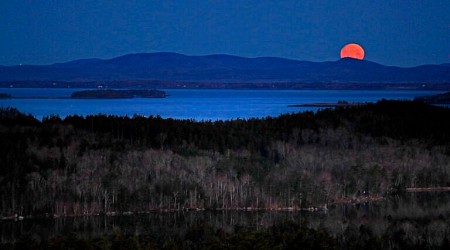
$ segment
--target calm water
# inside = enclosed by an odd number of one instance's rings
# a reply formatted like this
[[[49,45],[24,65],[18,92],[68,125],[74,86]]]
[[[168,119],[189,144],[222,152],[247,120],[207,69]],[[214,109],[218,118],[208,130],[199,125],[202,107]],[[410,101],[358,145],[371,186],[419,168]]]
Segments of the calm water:
[[[334,235],[342,234],[348,225],[352,224],[358,226],[362,224],[370,225],[375,229],[374,233],[378,235],[384,232],[389,226],[388,216],[395,220],[427,221],[431,223],[442,223],[443,218],[450,218],[450,192],[432,192],[428,193],[407,194],[401,197],[396,196],[388,197],[385,201],[355,205],[345,205],[331,206],[327,212],[286,212],[262,211],[258,212],[234,211],[216,211],[155,213],[113,216],[62,217],[56,219],[48,218],[26,218],[20,221],[6,220],[0,220],[0,243],[14,241],[26,235],[36,240],[40,240],[62,236],[75,235],[80,238],[99,238],[103,236],[112,234],[118,229],[126,234],[137,235],[151,235],[156,238],[160,236],[171,237],[181,237],[190,226],[197,224],[206,224],[216,229],[222,229],[230,233],[236,225],[255,229],[268,227],[278,222],[291,221],[302,224],[306,221],[310,227],[315,228],[324,227]]]
[[[148,99],[142,98],[106,100],[98,99],[94,100],[64,99],[8,99],[0,100],[0,107],[16,107],[23,112],[32,114],[39,119],[51,115],[58,115],[62,117],[76,114],[85,116],[99,113],[124,116],[125,115],[131,116],[135,114],[142,115],[158,115],[164,118],[205,120],[221,120],[241,118],[258,118],[308,110],[317,110],[317,108],[309,108],[289,107],[287,105],[320,102],[335,102],[342,100],[353,102],[374,102],[383,98],[388,99],[410,100],[417,96],[444,93],[440,91],[368,91],[364,90],[358,91],[328,90],[209,90],[187,89],[170,89],[165,90],[170,96],[164,99]],[[15,97],[69,97],[71,93],[81,89],[38,89],[26,88],[22,89],[6,88],[0,88],[0,93],[8,93]]]

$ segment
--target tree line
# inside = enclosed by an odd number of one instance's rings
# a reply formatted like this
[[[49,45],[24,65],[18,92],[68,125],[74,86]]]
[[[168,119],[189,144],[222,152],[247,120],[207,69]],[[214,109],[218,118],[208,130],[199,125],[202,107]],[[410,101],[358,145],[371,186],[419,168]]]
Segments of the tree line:
[[[366,197],[402,192],[408,187],[450,186],[450,109],[416,102],[384,100],[367,106],[330,109],[256,119],[240,119],[225,121],[204,121],[165,119],[157,116],[144,116],[124,117],[101,115],[83,117],[75,115],[64,118],[49,116],[40,121],[15,109],[7,108],[0,109],[0,212],[3,217],[15,215],[58,215],[112,213],[131,211],[200,209],[293,209],[321,207],[338,202],[351,200],[355,202]]]

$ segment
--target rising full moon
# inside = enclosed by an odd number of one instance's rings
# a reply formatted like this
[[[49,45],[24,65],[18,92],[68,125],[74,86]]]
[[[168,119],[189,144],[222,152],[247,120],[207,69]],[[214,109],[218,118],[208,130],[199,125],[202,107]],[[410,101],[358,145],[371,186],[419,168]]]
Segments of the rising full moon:
[[[365,53],[363,48],[359,45],[354,43],[349,43],[351,44],[347,44],[341,49],[340,53],[340,57],[343,58],[352,58],[360,60],[363,60]]]

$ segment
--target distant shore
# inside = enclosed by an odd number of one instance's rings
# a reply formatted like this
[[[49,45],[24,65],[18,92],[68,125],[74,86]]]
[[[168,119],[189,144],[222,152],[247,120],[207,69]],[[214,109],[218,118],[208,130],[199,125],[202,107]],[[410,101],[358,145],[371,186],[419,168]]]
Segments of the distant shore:
[[[285,82],[272,82],[268,81],[254,82],[196,81],[182,81],[132,80],[124,81],[108,81],[104,82],[92,81],[81,82],[67,81],[8,81],[0,82],[0,88],[76,88],[80,89],[93,88],[130,89],[140,89],[144,88],[149,89],[239,89],[278,90],[414,90],[421,91],[425,90],[446,91],[450,91],[450,84],[446,83],[366,83],[338,82],[331,83],[327,82],[297,82],[293,81]]]

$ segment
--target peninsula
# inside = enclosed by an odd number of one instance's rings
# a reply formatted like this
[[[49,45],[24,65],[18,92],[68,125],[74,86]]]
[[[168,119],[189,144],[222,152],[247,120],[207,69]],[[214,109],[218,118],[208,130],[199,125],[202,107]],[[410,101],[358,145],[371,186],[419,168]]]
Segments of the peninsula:
[[[322,102],[316,103],[310,103],[298,104],[288,105],[288,107],[313,107],[328,108],[341,107],[345,107],[362,106],[367,105],[367,103],[357,102],[337,101],[339,102],[333,103]]]
[[[434,95],[417,97],[413,100],[423,102],[430,104],[450,104],[450,92],[446,92],[448,93]]]

